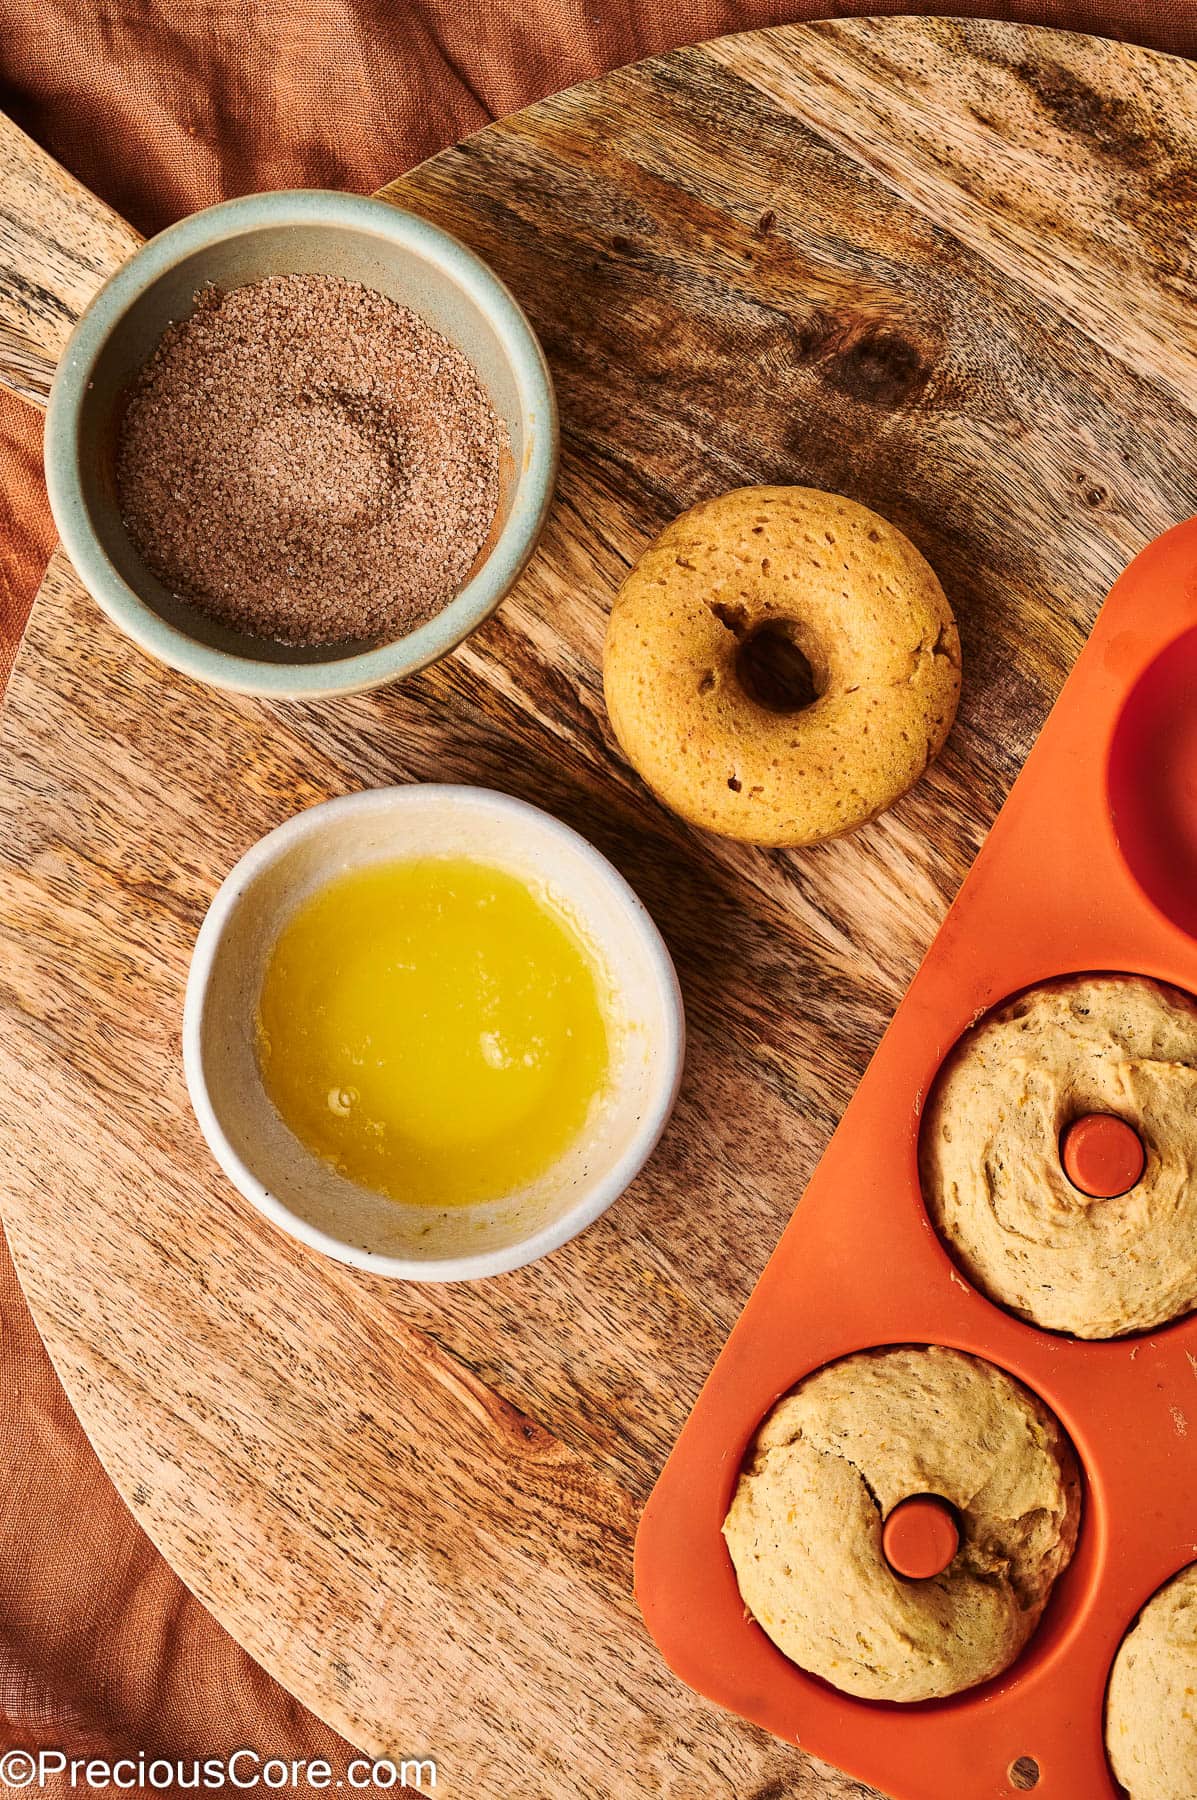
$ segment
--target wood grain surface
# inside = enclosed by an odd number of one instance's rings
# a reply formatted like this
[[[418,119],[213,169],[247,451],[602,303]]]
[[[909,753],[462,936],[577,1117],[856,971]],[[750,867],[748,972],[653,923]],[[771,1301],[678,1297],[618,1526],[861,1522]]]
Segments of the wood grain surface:
[[[8,1233],[33,1312],[92,1441],[136,1514],[191,1587],[282,1682],[365,1749],[436,1756],[447,1795],[841,1800],[865,1790],[696,1700],[661,1665],[629,1598],[636,1515],[686,1413],[1121,566],[1196,503],[1197,76],[1183,63],[1094,40],[989,24],[887,20],[777,29],[674,54],[589,84],[500,123],[420,167],[386,193],[456,232],[495,265],[533,316],[559,384],[564,456],[560,492],[541,552],[494,621],[434,670],[384,694],[286,708],[209,693],[151,663],[110,630],[59,554],[44,584],[8,696],[0,786],[1,1100]],[[685,993],[692,1043],[677,1116],[647,1172],[598,1224],[540,1265],[472,1287],[391,1286],[323,1262],[266,1227],[217,1174],[188,1110],[179,1063],[179,1016],[189,950],[212,891],[240,852],[297,808],[359,786],[427,778],[481,782],[533,798],[587,833],[634,882],[672,945]],[[600,704],[599,659],[609,599],[631,559],[676,511],[730,486],[756,481],[822,484],[879,508],[911,535],[937,568],[962,623],[966,689],[945,756],[899,807],[855,836],[808,853],[768,853],[703,837],[664,813],[620,759]],[[29,359],[51,357],[88,284],[126,241],[109,214],[83,215],[44,167],[14,176],[9,161],[0,314]]]
[[[57,360],[81,311],[107,279],[142,242],[135,230],[79,184],[7,118],[0,113],[0,382],[31,402],[44,404]]]

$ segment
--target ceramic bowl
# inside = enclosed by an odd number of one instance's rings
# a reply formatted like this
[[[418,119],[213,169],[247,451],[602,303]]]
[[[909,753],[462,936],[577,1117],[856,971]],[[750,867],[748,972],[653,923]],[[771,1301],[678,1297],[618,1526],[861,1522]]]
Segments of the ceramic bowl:
[[[352,794],[301,812],[261,840],[236,865],[215,896],[196,942],[186,993],[183,1030],[184,1067],[192,1104],[208,1144],[229,1179],[265,1216],[317,1250],[372,1273],[420,1280],[460,1280],[495,1274],[526,1263],[563,1244],[599,1216],[628,1186],[651,1153],[674,1105],[683,1062],[685,1019],[670,955],[643,905],[612,865],[578,833],[533,806],[488,789],[420,784]],[[539,1183],[494,1202],[441,1209],[398,1202],[351,1183],[301,1144],[284,1124],[263,1089],[255,1051],[255,1023],[264,970],[277,935],[298,904],[335,874],[373,861],[438,855],[468,857],[510,871],[554,899],[591,948],[608,1000],[612,1061],[610,1088],[579,1139]]]
[[[382,200],[317,190],[256,194],[194,214],[148,242],[102,288],[75,328],[54,379],[46,421],[45,462],[51,509],[65,549],[84,584],[113,622],[150,653],[186,674],[216,687],[283,698],[302,698],[365,690],[406,676],[447,653],[492,613],[531,555],[550,504],[557,462],[557,418],[552,385],[542,352],[525,315],[504,285],[474,254],[445,231]],[[315,272],[356,280],[413,308],[460,348],[471,361],[507,431],[512,455],[503,479],[497,532],[457,596],[431,620],[393,642],[354,641],[302,651],[249,637],[214,622],[170,592],[143,564],[121,522],[115,494],[114,463],[122,392],[148,359],[169,324],[192,313],[197,292],[210,283],[228,290],[273,274]]]

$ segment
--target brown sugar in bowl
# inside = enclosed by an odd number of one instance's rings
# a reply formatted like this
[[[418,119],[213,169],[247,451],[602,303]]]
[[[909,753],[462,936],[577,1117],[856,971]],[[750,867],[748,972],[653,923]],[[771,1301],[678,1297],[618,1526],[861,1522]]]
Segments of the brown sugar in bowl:
[[[494,611],[531,556],[551,502],[557,463],[557,414],[551,379],[535,334],[514,297],[478,257],[442,229],[385,201],[315,189],[240,198],[189,217],[148,242],[101,290],[78,324],[61,361],[50,398],[44,442],[50,504],[64,547],[87,589],[117,626],[159,660],[211,686],[287,699],[363,691],[412,674],[450,651]],[[467,357],[506,436],[499,474],[498,507],[487,539],[451,599],[408,629],[299,647],[252,634],[192,604],[154,574],[133,543],[118,504],[115,463],[127,393],[169,328],[192,315],[207,290],[225,293],[274,277],[300,274],[341,277],[408,307]]]
[[[205,290],[191,316],[170,327],[124,398],[116,459],[117,502],[132,541],[147,566],[177,595],[233,628],[295,646],[402,637],[441,610],[461,587],[487,541],[498,507],[505,434],[468,357],[410,307],[341,277],[308,273],[271,277],[231,291]]]

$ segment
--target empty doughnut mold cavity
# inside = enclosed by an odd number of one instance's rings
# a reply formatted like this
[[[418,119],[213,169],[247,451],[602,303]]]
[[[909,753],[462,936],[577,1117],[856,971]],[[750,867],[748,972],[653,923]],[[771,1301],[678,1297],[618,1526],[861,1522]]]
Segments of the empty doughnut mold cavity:
[[[1117,839],[1129,868],[1147,896],[1181,930],[1197,938],[1197,630],[1187,630],[1156,657],[1130,690],[1114,733],[1108,768],[1109,804]]]
[[[976,1022],[1023,990],[1095,971],[1127,971],[1197,995],[1197,802],[1189,785],[1192,745],[1183,692],[1197,715],[1197,523],[1186,523],[1149,545],[1115,584],[1043,730],[696,1403],[643,1514],[636,1549],[636,1596],[669,1666],[706,1696],[899,1800],[998,1800],[1029,1790],[1040,1800],[1121,1800],[1105,1750],[1105,1693],[1118,1647],[1145,1599],[1192,1556],[1197,1531],[1197,1315],[1137,1336],[1095,1340],[1048,1331],[988,1299],[956,1266],[930,1222],[919,1179],[919,1131],[928,1096],[953,1048]],[[1010,1373],[1052,1410],[1081,1458],[1085,1488],[1079,1544],[1025,1650],[1002,1676],[954,1697],[900,1705],[845,1694],[792,1663],[746,1614],[721,1531],[743,1459],[769,1409],[811,1371],[878,1344],[935,1344],[963,1351]],[[1061,1123],[1061,1133],[1086,1113],[1107,1112],[1137,1126],[1123,1096],[1086,1098]],[[1146,1181],[1167,1140],[1168,1106],[1143,1136]],[[1073,1204],[1083,1197],[1060,1162]],[[1122,1201],[1089,1195],[1096,1208]],[[1161,795],[1151,787],[1166,762]]]

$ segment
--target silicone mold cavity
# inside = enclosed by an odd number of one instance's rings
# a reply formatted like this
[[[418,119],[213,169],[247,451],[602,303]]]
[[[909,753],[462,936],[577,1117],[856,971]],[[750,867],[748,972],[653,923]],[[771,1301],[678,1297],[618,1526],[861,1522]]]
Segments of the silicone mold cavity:
[[[786,1669],[794,1670],[833,1702],[891,1717],[904,1714],[961,1713],[987,1707],[994,1696],[1006,1690],[1016,1674],[1050,1665],[1059,1647],[1075,1632],[1095,1577],[1097,1549],[1105,1534],[1091,1529],[1090,1487],[1085,1456],[1049,1397],[1040,1392],[1015,1369],[1004,1366],[962,1344],[922,1339],[861,1344],[808,1370],[772,1401],[756,1420],[738,1456],[727,1468],[719,1516],[721,1526],[755,1439],[771,1412],[787,1395],[827,1367],[851,1357],[902,1348],[943,1348],[963,1351],[1013,1377],[1045,1407],[1072,1450],[1080,1477],[1080,1521],[1074,1554],[1054,1585],[1041,1618],[1014,1665],[991,1679],[942,1698],[902,1703],[850,1695],[789,1661],[758,1624],[745,1614],[748,1629]],[[721,1554],[734,1584],[736,1579],[730,1555],[720,1535]],[[906,1499],[926,1498],[928,1494],[916,1491]]]
[[[918,1156],[920,1197],[926,1221],[960,1280],[1025,1329],[1092,1348],[1103,1343],[1124,1343],[1174,1330],[1194,1316],[1191,1308],[1146,1330],[1126,1332],[1110,1338],[1076,1338],[1073,1333],[1027,1319],[996,1295],[986,1292],[959,1257],[955,1246],[942,1234],[923,1193],[922,1171],[931,1104],[939,1082],[973,1032],[995,1013],[1014,1004],[1033,989],[1082,978],[1125,980],[1162,979],[1144,969],[1107,969],[1062,970],[1033,983],[1024,985],[999,998],[963,1030],[947,1051],[932,1080],[920,1111]],[[1060,1146],[1060,1162],[1068,1175],[1063,1139]],[[1197,998],[1177,981],[1170,984],[1193,999]],[[1070,1124],[1084,1123],[1100,1115],[1090,1114],[1085,1119],[1078,1115]],[[1120,1187],[1118,1193],[1129,1191]]]
[[[1155,1599],[1175,1580],[1197,1566],[1191,1558],[1173,1569],[1144,1597],[1126,1622],[1125,1628],[1112,1656],[1103,1708],[1103,1730],[1108,1730],[1110,1694],[1109,1686],[1113,1678],[1114,1664],[1127,1638],[1139,1623],[1143,1614]],[[1126,1790],[1119,1784],[1113,1768],[1112,1756],[1110,1762],[1110,1775],[1118,1795],[1124,1798]],[[1107,1756],[1110,1756],[1107,1742]]]
[[[1183,931],[1197,939],[1197,627],[1178,637],[1153,661],[1131,690],[1117,725],[1111,747],[1108,776],[1109,803],[1116,836],[1128,866],[1148,898]]]

